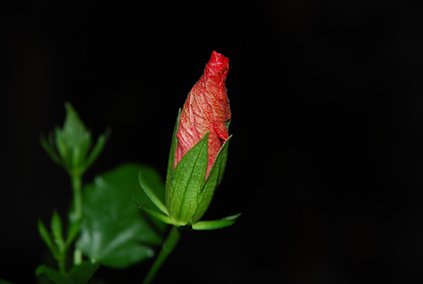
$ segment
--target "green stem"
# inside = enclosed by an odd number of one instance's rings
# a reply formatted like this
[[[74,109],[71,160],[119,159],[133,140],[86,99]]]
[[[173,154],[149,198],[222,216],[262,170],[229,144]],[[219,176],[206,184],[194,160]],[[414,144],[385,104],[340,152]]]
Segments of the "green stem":
[[[73,193],[74,202],[73,203],[74,208],[72,209],[74,210],[73,215],[75,221],[79,221],[82,217],[82,194],[81,189],[82,185],[81,176],[77,174],[73,174],[71,177]]]
[[[77,174],[72,174],[71,177],[73,193],[73,199],[74,197],[73,204],[73,222],[77,222],[81,220],[82,216],[82,180],[81,175]],[[74,264],[77,265],[81,264],[82,260],[82,252],[76,247],[75,246],[74,255]]]
[[[162,248],[158,256],[149,271],[146,277],[143,282],[143,284],[147,284],[152,283],[153,280],[158,271],[161,267],[164,262],[167,258],[172,252],[176,246],[180,238],[180,234],[177,227],[173,226],[170,232],[168,237],[165,241],[162,246]]]
[[[59,270],[61,274],[65,274],[66,272],[65,263],[66,255],[66,251],[65,253],[64,251],[58,260],[57,259],[58,263]]]

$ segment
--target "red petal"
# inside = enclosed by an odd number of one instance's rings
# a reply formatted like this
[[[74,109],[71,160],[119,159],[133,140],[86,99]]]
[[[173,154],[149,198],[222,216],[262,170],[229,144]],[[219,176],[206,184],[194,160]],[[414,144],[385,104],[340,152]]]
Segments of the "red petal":
[[[177,136],[178,142],[175,158],[175,167],[186,153],[191,148],[202,139],[207,132],[209,132],[208,147],[209,158],[208,163],[207,176],[222,145],[228,137],[227,122],[231,119],[231,115],[225,82],[229,68],[229,59],[220,53],[213,51],[209,61],[206,65],[203,74],[191,90],[186,100],[181,113]]]

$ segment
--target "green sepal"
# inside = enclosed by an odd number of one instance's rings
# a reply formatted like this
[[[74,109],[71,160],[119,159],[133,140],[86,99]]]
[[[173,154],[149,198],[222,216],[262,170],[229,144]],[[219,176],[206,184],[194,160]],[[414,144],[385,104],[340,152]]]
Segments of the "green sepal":
[[[40,236],[51,252],[56,259],[58,255],[58,252],[56,247],[54,244],[51,236],[43,222],[40,220],[38,220],[38,231]]]
[[[171,196],[169,210],[169,216],[174,219],[183,224],[190,223],[198,205],[201,191],[204,186],[206,181],[205,177],[208,163],[208,140],[209,134],[207,134],[184,155],[177,165],[174,171],[171,184],[167,190]]]
[[[226,165],[228,153],[228,149],[229,143],[232,137],[233,136],[229,136],[228,138],[222,146],[216,158],[212,168],[210,172],[205,185],[201,193],[196,211],[192,218],[192,222],[194,223],[201,219],[207,210],[210,204],[214,194],[215,190],[220,183],[223,177]]]
[[[166,179],[165,187],[166,189],[166,194],[165,199],[167,207],[171,206],[170,205],[171,194],[170,190],[168,190],[171,186],[171,184],[174,172],[174,164],[177,145],[177,134],[180,117],[181,111],[181,109],[179,109],[177,119],[174,127],[170,149],[168,163]]]
[[[157,192],[163,192],[163,190],[161,190],[153,188],[154,186],[158,186],[162,184],[162,181],[160,180],[160,176],[157,175],[155,171],[149,168],[145,168],[139,171],[138,180],[140,185],[144,192],[154,205],[162,212],[167,215],[169,215],[168,211],[165,205],[161,199],[156,193]]]
[[[180,223],[165,215],[154,210],[148,208],[144,206],[137,203],[137,206],[145,212],[150,216],[162,222],[171,225],[178,226],[185,225],[181,223]],[[134,202],[136,202],[135,199]]]
[[[234,215],[223,218],[218,220],[202,221],[197,222],[192,225],[192,229],[195,230],[214,230],[224,228],[230,226],[234,224],[236,220],[241,214],[240,213],[235,215]]]

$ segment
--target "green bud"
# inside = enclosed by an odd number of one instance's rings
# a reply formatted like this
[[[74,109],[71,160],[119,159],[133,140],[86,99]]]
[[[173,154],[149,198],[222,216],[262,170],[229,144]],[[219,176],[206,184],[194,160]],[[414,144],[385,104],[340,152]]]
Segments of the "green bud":
[[[98,138],[97,143],[93,146],[91,134],[87,129],[77,113],[70,103],[65,103],[66,112],[66,116],[64,124],[62,128],[56,127],[54,132],[50,133],[49,138],[41,137],[41,144],[52,160],[66,169],[67,172],[71,175],[82,175],[91,164],[92,164],[102,151],[108,136],[108,132],[102,135]]]

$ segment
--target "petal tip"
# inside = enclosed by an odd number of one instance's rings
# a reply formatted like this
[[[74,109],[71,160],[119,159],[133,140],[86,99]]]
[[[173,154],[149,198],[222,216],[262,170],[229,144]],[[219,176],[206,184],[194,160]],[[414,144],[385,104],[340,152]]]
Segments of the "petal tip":
[[[214,73],[218,73],[222,74],[226,73],[229,68],[229,59],[225,56],[217,51],[213,50],[211,54],[209,62],[208,62],[207,66],[210,71]]]

